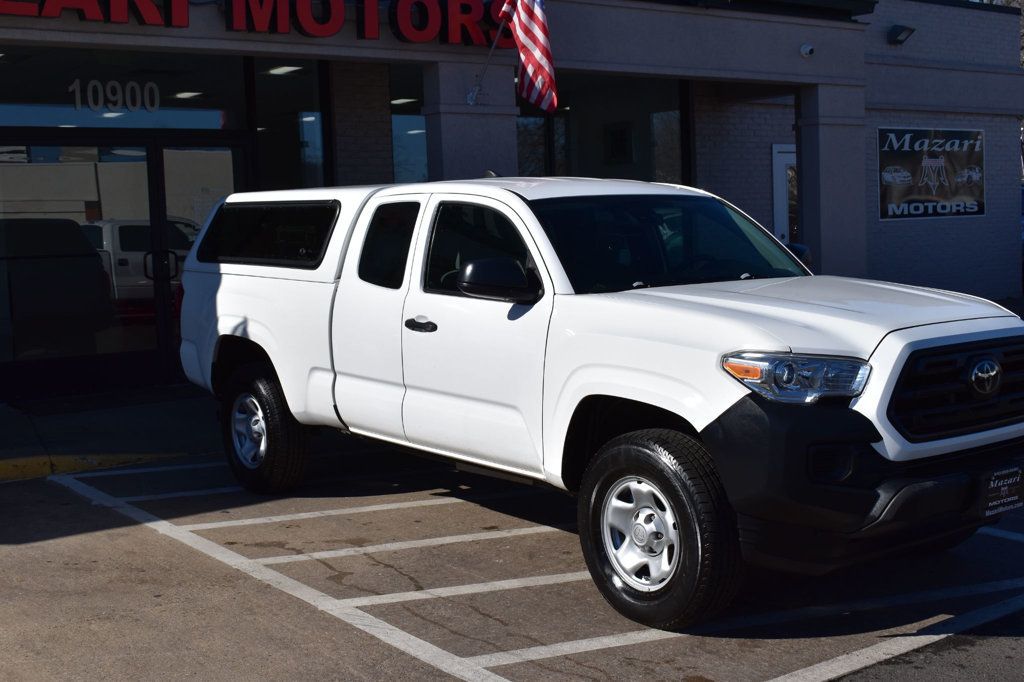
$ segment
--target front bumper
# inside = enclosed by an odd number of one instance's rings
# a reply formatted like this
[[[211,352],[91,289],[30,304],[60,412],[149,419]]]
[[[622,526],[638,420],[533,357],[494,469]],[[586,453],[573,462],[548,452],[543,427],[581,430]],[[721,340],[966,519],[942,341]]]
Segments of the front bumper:
[[[901,463],[884,458],[874,446],[882,437],[868,418],[844,404],[784,405],[747,395],[700,433],[714,459],[728,496],[736,512],[742,548],[747,561],[769,567],[818,574],[856,562],[899,551],[994,521],[983,514],[982,480],[997,469],[1024,463],[1024,438]]]

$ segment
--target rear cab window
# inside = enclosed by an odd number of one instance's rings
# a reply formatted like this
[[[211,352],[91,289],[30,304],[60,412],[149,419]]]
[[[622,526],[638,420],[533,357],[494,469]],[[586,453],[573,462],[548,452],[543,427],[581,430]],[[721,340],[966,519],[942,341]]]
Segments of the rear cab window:
[[[398,202],[380,205],[374,213],[366,233],[358,266],[358,275],[364,282],[391,289],[400,289],[403,283],[413,233],[420,210],[420,202]]]
[[[207,263],[229,263],[261,265],[312,270],[318,268],[323,259],[340,210],[340,203],[334,200],[272,203],[225,203],[218,209],[197,251],[197,260]]]

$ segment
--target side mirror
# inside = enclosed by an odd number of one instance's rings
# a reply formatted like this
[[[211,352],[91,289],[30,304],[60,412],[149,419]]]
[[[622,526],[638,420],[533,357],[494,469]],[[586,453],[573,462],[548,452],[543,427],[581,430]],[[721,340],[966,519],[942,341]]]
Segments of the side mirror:
[[[789,250],[806,266],[810,269],[813,269],[813,259],[809,247],[803,244],[795,243],[790,243],[788,246]]]
[[[463,264],[457,278],[457,287],[463,293],[471,297],[524,304],[532,304],[539,299],[541,292],[539,285],[532,283],[518,262],[509,257],[498,257],[469,261]]]

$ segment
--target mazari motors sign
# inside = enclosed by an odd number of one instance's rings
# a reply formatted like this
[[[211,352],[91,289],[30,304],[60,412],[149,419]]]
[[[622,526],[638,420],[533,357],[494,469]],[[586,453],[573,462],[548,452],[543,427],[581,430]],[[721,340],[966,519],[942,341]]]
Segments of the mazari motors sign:
[[[883,128],[878,131],[880,218],[886,220],[939,217],[980,216],[985,215],[984,167],[984,131],[893,128]]]

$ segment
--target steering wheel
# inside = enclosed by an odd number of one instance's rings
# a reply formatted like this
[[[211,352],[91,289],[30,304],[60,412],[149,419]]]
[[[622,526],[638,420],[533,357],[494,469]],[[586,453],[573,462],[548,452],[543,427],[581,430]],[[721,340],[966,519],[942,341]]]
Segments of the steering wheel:
[[[452,290],[454,291],[458,289],[456,280],[455,279],[459,273],[459,270],[451,270],[442,275],[439,282],[441,290]]]
[[[750,264],[742,261],[731,259],[716,259],[704,258],[695,262],[691,268],[693,272],[700,273],[729,274],[733,274],[737,277],[750,271]]]

